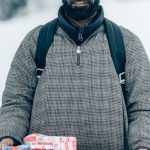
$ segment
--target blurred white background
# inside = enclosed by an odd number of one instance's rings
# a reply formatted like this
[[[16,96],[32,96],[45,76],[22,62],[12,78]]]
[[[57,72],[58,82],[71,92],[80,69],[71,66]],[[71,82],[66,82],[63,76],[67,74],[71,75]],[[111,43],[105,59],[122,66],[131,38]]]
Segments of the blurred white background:
[[[59,8],[61,4],[61,0],[30,0],[26,8],[22,9],[14,18],[7,21],[0,21],[0,53],[1,51],[0,58],[0,104],[1,106],[1,101],[2,93],[4,89],[7,75],[10,67],[11,62],[16,51],[20,43],[26,34],[33,28],[41,24],[43,24],[56,17],[57,15],[58,8]],[[150,15],[150,1],[148,0],[101,0],[101,4],[103,5],[105,14],[106,17],[112,20],[118,24],[123,26],[127,28],[132,31],[139,36],[144,46],[149,57],[150,59],[150,37],[149,39],[150,31],[150,19],[149,21]]]

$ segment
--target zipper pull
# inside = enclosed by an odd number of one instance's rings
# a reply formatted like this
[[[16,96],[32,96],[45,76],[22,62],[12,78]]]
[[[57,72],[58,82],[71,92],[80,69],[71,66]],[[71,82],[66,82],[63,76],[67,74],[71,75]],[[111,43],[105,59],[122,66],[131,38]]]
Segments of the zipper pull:
[[[78,41],[82,42],[83,41],[83,37],[81,33],[78,33]]]
[[[80,55],[81,51],[80,46],[78,46],[76,51],[77,55],[77,67],[80,67]]]

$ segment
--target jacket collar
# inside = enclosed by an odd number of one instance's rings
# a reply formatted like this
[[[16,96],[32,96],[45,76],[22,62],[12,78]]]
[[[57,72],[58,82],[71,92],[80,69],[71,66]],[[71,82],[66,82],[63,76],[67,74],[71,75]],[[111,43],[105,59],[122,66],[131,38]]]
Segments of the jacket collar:
[[[103,25],[104,15],[102,6],[99,6],[99,9],[96,15],[90,23],[82,27],[77,27],[71,23],[67,16],[65,14],[64,8],[65,7],[61,6],[58,12],[58,15],[59,25],[72,39],[77,45],[81,45],[82,43],[83,42],[94,32],[100,27]]]

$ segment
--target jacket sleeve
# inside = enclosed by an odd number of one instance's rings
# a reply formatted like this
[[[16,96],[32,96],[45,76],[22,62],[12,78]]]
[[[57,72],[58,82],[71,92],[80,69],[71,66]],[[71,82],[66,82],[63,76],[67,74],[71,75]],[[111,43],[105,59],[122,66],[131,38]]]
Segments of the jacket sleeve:
[[[37,40],[39,27],[37,27],[27,34],[27,35],[22,42],[17,51],[11,64],[11,67],[9,71],[5,87],[2,98],[2,106],[0,109],[0,138],[7,137],[11,137],[17,141],[21,143],[23,138],[28,132],[29,127],[30,123],[30,116],[32,108],[34,94],[37,82],[36,73],[36,66],[34,60],[36,48],[36,42]]]
[[[129,35],[131,36],[127,38],[130,42],[126,45],[126,49],[128,49],[126,52],[126,66],[125,70],[126,76],[126,83],[125,87],[126,93],[126,104],[128,116],[128,126],[129,124],[128,131],[128,135],[129,149],[134,150],[139,147],[145,147],[150,148],[150,63],[146,53],[142,44],[138,37],[132,33],[128,31]]]

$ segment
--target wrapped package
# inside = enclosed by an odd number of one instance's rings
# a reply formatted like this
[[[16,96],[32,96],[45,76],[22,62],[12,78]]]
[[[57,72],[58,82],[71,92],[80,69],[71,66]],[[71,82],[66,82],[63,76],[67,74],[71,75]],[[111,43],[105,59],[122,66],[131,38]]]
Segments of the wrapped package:
[[[3,145],[2,150],[30,150],[30,146],[28,145],[20,145],[18,146],[4,146]]]
[[[28,145],[30,145],[31,150],[77,150],[77,142],[76,137],[72,137],[56,136],[47,136],[39,134],[33,134],[26,136],[24,139],[24,143]]]
[[[30,150],[30,146],[28,145],[19,145],[19,147],[18,145],[16,150],[26,150]],[[16,149],[13,149],[11,150],[15,150]]]
[[[2,150],[12,150],[11,146],[2,146]]]

